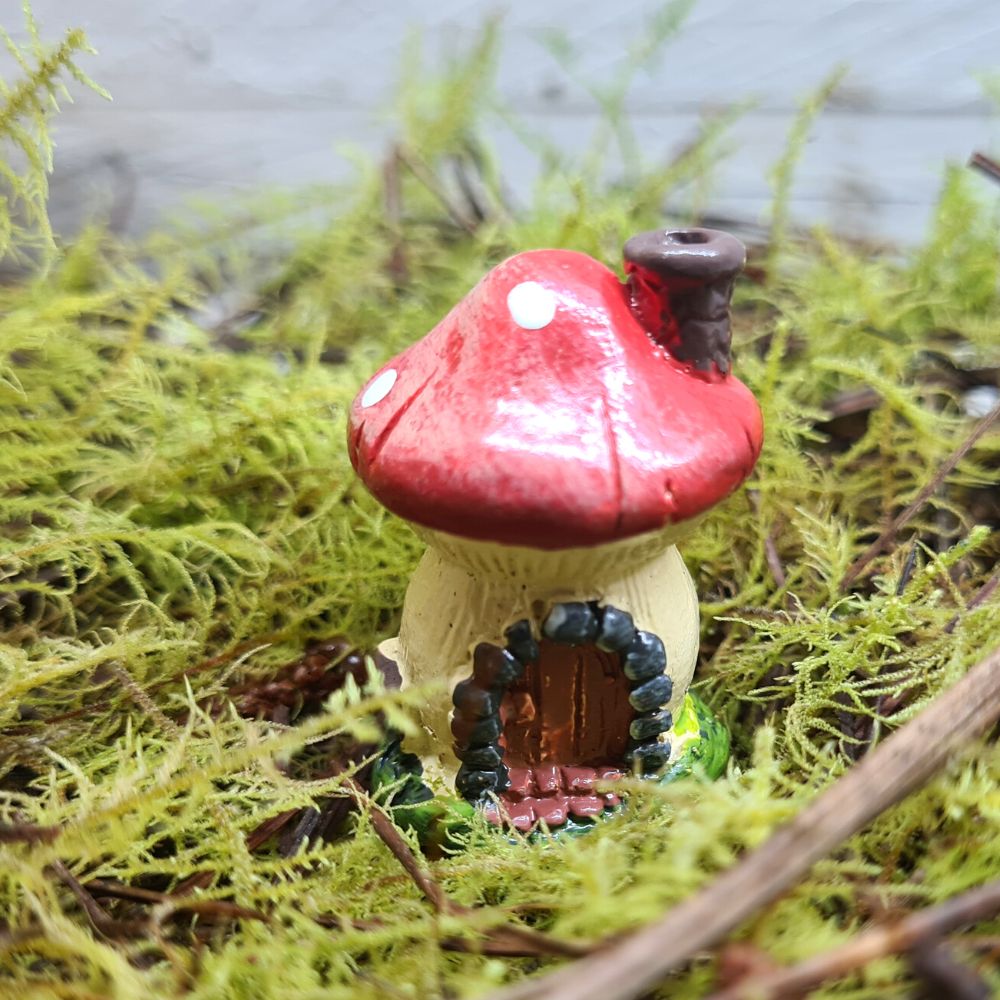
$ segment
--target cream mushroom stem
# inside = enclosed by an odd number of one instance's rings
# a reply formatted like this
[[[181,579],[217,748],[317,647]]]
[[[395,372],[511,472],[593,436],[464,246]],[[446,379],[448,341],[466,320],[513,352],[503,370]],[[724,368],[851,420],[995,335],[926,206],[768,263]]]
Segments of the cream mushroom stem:
[[[676,715],[688,689],[696,662],[699,632],[699,609],[693,582],[674,544],[693,527],[691,521],[662,530],[594,547],[544,550],[471,540],[424,528],[415,529],[429,544],[406,592],[399,636],[382,644],[379,651],[397,663],[405,686],[426,685],[431,689],[419,719],[421,734],[407,741],[407,749],[421,756],[427,775],[452,784],[459,764],[451,748],[451,695],[456,683],[470,675],[473,648],[482,641],[504,645],[504,629],[526,617],[537,632],[553,602],[596,601],[631,613],[637,627],[660,636],[667,654],[667,672],[673,686],[668,709]]]

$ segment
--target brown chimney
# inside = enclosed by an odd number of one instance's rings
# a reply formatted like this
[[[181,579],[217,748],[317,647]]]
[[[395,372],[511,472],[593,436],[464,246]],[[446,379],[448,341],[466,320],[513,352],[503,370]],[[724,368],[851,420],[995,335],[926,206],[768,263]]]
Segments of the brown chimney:
[[[712,229],[692,228],[643,232],[629,239],[624,246],[625,267],[632,309],[650,335],[678,360],[689,362],[699,371],[711,372],[714,366],[722,376],[729,372],[731,336],[729,308],[734,281],[745,262],[745,248],[739,240],[729,234]]]

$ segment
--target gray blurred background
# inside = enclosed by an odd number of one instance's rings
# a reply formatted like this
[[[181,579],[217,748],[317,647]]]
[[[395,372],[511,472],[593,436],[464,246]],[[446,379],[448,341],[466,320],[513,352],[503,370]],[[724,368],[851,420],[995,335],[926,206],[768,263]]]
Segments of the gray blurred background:
[[[287,0],[33,0],[45,37],[54,40],[70,25],[82,25],[100,54],[81,63],[115,98],[111,104],[74,86],[75,100],[58,120],[53,206],[56,225],[66,231],[95,210],[131,234],[145,231],[190,195],[207,195],[217,204],[244,190],[348,179],[354,169],[340,147],[349,143],[380,155],[392,132],[384,111],[392,101],[409,29],[419,26],[431,64],[467,49],[491,13],[504,16],[498,81],[501,100],[530,128],[545,133],[570,152],[586,147],[599,111],[592,97],[560,65],[545,42],[553,31],[572,43],[579,77],[599,83],[610,77],[658,4],[553,0],[500,6],[479,0],[444,0],[421,4]],[[770,195],[766,172],[781,152],[798,103],[840,62],[849,71],[815,128],[797,175],[791,204],[796,222],[824,222],[849,235],[908,244],[920,238],[939,189],[944,161],[964,162],[973,149],[997,150],[996,109],[985,93],[980,77],[1000,67],[1000,4],[995,0],[700,0],[653,70],[639,74],[628,105],[644,153],[652,160],[670,160],[694,139],[702,118],[748,98],[756,103],[732,128],[707,207],[712,215],[754,224],[763,221]],[[485,128],[514,195],[529,196],[537,158],[498,118]],[[3,25],[19,34],[19,3],[4,0]]]

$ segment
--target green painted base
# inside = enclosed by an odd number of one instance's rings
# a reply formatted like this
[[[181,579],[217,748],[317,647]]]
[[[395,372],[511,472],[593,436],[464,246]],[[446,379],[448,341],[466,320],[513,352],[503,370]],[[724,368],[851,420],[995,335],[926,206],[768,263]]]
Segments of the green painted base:
[[[696,773],[713,780],[724,773],[730,752],[730,737],[727,728],[718,720],[700,697],[690,692],[686,696],[670,734],[671,743],[681,751],[673,762],[657,780],[662,784]]]
[[[378,801],[390,809],[395,822],[403,828],[415,830],[422,847],[432,851],[461,847],[456,837],[469,830],[469,821],[475,816],[475,806],[457,796],[435,796],[422,779],[422,767],[416,755],[403,752],[397,739],[388,744],[376,763],[372,773],[372,791]],[[648,778],[663,785],[690,775],[714,780],[723,773],[729,756],[730,742],[728,731],[698,696],[688,692],[671,732],[670,741],[680,752],[664,772]],[[537,832],[530,839],[556,839],[588,832],[618,813],[622,807],[611,807],[594,820],[568,820],[566,824],[548,833]]]

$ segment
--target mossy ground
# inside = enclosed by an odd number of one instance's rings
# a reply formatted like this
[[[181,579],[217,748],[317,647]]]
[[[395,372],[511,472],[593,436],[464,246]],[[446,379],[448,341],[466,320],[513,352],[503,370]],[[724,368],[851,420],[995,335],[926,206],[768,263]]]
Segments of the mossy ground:
[[[376,364],[431,327],[490,265],[524,246],[573,246],[616,266],[624,238],[659,222],[664,195],[699,198],[722,124],[712,122],[698,147],[662,171],[635,163],[613,101],[593,159],[577,169],[548,147],[536,201],[515,211],[503,205],[501,172],[474,137],[489,90],[491,37],[440,84],[405,88],[396,171],[364,166],[352,191],[270,201],[258,211],[285,252],[251,254],[247,231],[227,220],[159,234],[141,247],[124,246],[97,227],[57,249],[42,222],[49,90],[83,40],[40,62],[25,50],[25,85],[2,94],[4,138],[33,155],[7,178],[20,193],[5,218],[3,251],[35,262],[0,297],[0,822],[58,827],[56,840],[0,845],[0,995],[44,997],[436,997],[477,995],[545,963],[448,951],[448,938],[475,944],[489,925],[519,921],[569,939],[593,939],[648,922],[760,841],[886,733],[904,723],[1000,641],[1000,596],[987,588],[998,556],[1000,433],[985,435],[902,534],[849,588],[841,584],[852,562],[971,430],[962,394],[1000,372],[1000,242],[996,199],[983,182],[950,170],[927,243],[907,255],[883,254],[776,226],[777,240],[738,289],[735,366],[764,407],[768,441],[753,480],[710,517],[683,549],[704,604],[699,691],[733,731],[733,763],[719,781],[634,786],[628,812],[587,836],[538,846],[513,845],[474,821],[463,851],[431,862],[434,878],[474,915],[435,915],[362,815],[351,832],[284,858],[271,842],[251,850],[245,836],[270,817],[344,793],[344,776],[297,779],[279,762],[332,733],[377,739],[376,715],[405,731],[410,694],[362,693],[352,684],[292,727],[213,709],[233,686],[297,658],[309,640],[341,634],[363,648],[394,631],[404,587],[421,545],[357,486],[344,451],[344,407]],[[912,909],[950,896],[1000,873],[1000,747],[984,740],[929,786],[892,809],[741,930],[741,937],[785,963],[844,941],[883,907]],[[82,882],[100,879],[168,893],[196,873],[209,873],[193,896],[265,911],[271,922],[193,918],[168,899],[153,907],[102,899],[116,924],[97,930],[57,871],[60,861]],[[890,958],[823,989],[819,996],[904,997],[910,988],[906,966]],[[717,955],[703,955],[662,989],[672,999],[702,996],[716,979]],[[795,135],[778,171],[775,218],[785,220],[790,169],[804,133]],[[621,185],[605,183],[607,136],[619,139]],[[446,184],[454,163],[476,182],[472,200]],[[305,224],[300,208],[335,210],[334,225]],[[1000,989],[981,951],[961,950]],[[875,390],[851,417],[845,393]]]

